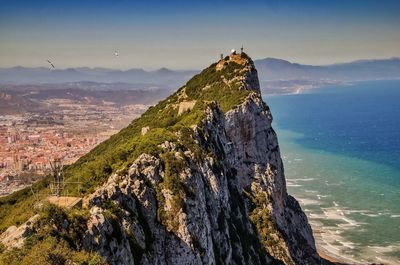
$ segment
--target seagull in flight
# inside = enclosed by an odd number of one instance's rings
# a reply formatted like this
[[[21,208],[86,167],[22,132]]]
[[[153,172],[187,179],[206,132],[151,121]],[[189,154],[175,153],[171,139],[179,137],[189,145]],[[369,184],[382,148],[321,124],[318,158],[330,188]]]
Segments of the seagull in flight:
[[[49,60],[46,61],[51,65],[52,68],[55,68],[54,64]]]
[[[119,55],[119,53],[116,49],[114,52],[114,55],[118,57]]]

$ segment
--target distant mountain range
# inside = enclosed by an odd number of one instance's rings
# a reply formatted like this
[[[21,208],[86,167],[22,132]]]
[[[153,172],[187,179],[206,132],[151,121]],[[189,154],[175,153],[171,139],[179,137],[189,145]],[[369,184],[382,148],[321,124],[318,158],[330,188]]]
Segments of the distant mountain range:
[[[167,88],[177,87],[185,83],[190,77],[200,71],[192,70],[177,71],[164,68],[154,71],[148,71],[138,68],[126,70],[118,70],[103,68],[89,68],[85,67],[50,70],[44,67],[36,68],[30,68],[18,66],[11,68],[0,68],[0,83],[15,84],[65,83],[86,81],[102,83],[124,83],[137,84],[141,87],[147,87],[151,86]],[[297,80],[318,81],[348,81],[382,79],[391,79],[400,78],[400,58],[396,58],[375,60],[361,60],[352,62],[319,66],[294,63],[285,60],[273,58],[267,58],[254,61],[259,74],[259,78],[261,82]]]
[[[363,80],[386,79],[393,79],[400,78],[400,58],[383,59],[375,60],[361,60],[345,63],[318,66],[312,65],[306,65],[294,63],[285,60],[272,58],[267,58],[254,61],[259,74],[260,81],[293,80],[308,80],[319,81],[323,80],[328,81],[354,81]]]
[[[85,67],[62,69],[56,69],[52,70],[43,67],[35,68],[30,68],[18,66],[11,68],[0,68],[0,83],[7,84],[25,84],[54,83],[79,82],[84,81],[103,83],[129,83],[147,87],[152,85],[157,87],[162,86],[163,88],[174,87],[184,84],[190,77],[198,72],[193,70],[181,71],[175,71],[165,68],[161,68],[155,71],[146,71],[141,69],[118,70],[102,68],[89,68]]]

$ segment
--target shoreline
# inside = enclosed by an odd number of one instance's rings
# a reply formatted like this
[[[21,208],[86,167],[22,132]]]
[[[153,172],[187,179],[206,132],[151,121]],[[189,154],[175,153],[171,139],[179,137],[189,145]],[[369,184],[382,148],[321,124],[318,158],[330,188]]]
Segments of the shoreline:
[[[340,261],[334,258],[325,252],[320,250],[319,248],[317,251],[317,252],[320,257],[328,261],[336,263],[340,262]]]
[[[327,251],[327,250],[320,248],[322,247],[317,246],[317,252],[320,257],[330,262],[332,262],[339,265],[340,264],[344,264],[342,265],[349,264],[347,261],[338,257],[334,254]]]

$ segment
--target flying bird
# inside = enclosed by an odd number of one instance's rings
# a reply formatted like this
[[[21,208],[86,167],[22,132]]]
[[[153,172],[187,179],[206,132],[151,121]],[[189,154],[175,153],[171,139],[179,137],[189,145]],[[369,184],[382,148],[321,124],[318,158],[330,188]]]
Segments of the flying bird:
[[[46,61],[51,65],[52,68],[55,68],[54,64],[49,60]]]
[[[119,53],[116,49],[114,52],[114,55],[118,57],[119,55]]]

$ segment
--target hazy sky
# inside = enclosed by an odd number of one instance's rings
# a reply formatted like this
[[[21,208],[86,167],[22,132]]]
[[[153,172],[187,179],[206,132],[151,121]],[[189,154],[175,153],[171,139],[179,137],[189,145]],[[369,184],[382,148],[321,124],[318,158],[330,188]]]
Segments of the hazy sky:
[[[124,69],[138,67],[153,69],[164,66],[175,69],[199,69],[218,59],[220,52],[228,53],[231,48],[239,49],[242,43],[252,59],[270,57],[274,57],[307,64],[326,64],[366,58],[386,58],[400,55],[400,1],[369,0],[267,1],[164,1],[102,0],[90,1],[78,0],[58,1],[54,0],[48,1],[36,0],[32,1],[14,0],[8,1],[0,0],[0,67],[23,66],[47,66],[46,59],[51,59],[58,68],[82,66],[116,68]],[[114,56],[114,50],[119,50],[120,56]]]

